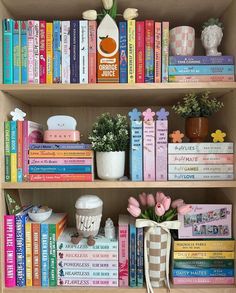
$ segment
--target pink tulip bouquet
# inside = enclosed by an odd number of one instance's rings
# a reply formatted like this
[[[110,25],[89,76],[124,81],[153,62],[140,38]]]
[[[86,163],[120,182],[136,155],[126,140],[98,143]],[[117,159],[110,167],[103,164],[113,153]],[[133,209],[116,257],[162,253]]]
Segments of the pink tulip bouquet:
[[[144,193],[139,194],[139,201],[133,197],[128,198],[128,206],[127,210],[133,217],[138,218],[149,219],[158,223],[169,221],[175,219],[178,213],[182,215],[189,213],[192,209],[191,205],[186,204],[182,199],[177,199],[172,202],[170,197],[161,192],[157,192],[155,197],[153,194],[148,194]]]

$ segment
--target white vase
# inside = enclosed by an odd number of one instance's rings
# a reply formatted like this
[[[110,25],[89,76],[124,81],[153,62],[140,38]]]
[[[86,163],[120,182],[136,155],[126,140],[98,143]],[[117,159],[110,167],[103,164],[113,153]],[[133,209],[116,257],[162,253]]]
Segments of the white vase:
[[[187,26],[180,26],[174,28],[170,30],[170,52],[172,56],[176,56],[180,55],[185,56],[191,56],[194,54],[195,40],[195,32],[194,28]]]
[[[119,152],[96,152],[97,173],[99,178],[105,180],[116,180],[124,176],[125,162],[125,151],[121,151]]]

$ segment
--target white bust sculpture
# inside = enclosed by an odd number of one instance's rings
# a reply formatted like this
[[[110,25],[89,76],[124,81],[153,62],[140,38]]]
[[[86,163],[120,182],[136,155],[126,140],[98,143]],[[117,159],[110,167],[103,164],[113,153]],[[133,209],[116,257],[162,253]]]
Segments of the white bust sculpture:
[[[204,48],[205,48],[207,57],[208,56],[221,56],[222,54],[222,53],[217,51],[217,47],[220,45],[223,35],[222,28],[217,25],[211,25],[204,28],[201,34],[201,40]]]

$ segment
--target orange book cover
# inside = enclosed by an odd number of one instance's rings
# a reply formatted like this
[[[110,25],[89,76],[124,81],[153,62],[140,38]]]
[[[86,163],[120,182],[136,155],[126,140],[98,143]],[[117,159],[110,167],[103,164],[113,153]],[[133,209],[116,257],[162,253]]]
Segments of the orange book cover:
[[[32,272],[33,286],[41,286],[41,259],[40,240],[40,223],[32,222]]]
[[[18,182],[22,182],[23,180],[23,121],[17,121],[17,180]]]
[[[68,217],[66,213],[63,218],[62,217],[61,221],[56,224],[56,239],[57,241],[59,237],[66,227],[67,225],[67,223]]]
[[[76,158],[74,157],[81,158],[92,158],[93,156],[93,151],[91,150],[30,150],[29,153],[29,158],[56,158],[54,157],[61,158],[65,158],[63,157],[70,158]]]

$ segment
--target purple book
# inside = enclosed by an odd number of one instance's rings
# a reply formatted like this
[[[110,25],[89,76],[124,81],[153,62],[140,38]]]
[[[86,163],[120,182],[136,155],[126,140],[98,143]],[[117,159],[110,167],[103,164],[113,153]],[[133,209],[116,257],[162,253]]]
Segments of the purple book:
[[[187,64],[192,65],[233,65],[234,63],[234,57],[232,56],[170,56],[170,60],[169,65],[183,65]]]
[[[79,21],[77,20],[71,20],[70,23],[70,48],[71,52],[70,57],[70,66],[71,70],[70,81],[72,83],[79,83]]]

